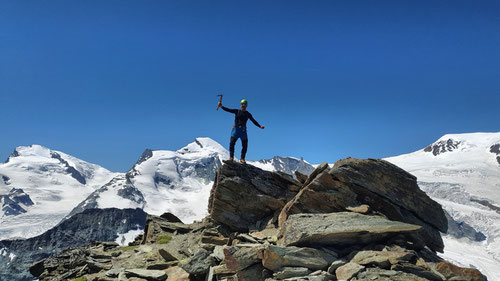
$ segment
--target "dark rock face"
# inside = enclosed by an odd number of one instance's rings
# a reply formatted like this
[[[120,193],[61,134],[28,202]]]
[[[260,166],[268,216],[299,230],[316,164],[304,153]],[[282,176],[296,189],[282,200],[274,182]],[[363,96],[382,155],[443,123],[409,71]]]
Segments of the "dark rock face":
[[[4,248],[8,252],[14,254],[15,258],[11,261],[7,256],[0,256],[0,280],[32,280],[32,276],[27,271],[28,266],[34,262],[52,255],[57,254],[67,247],[75,247],[97,241],[113,241],[118,237],[118,233],[125,233],[131,230],[139,228],[144,228],[147,214],[140,209],[112,209],[89,209],[66,220],[39,236],[23,240],[6,240],[0,241],[0,249]]]
[[[279,223],[280,227],[290,215],[300,213],[320,213],[339,212],[350,209],[350,206],[368,205],[373,212],[382,214],[391,220],[399,221],[422,226],[421,230],[415,234],[414,240],[421,240],[434,250],[441,251],[444,247],[439,231],[446,232],[447,228],[447,221],[442,208],[439,204],[428,197],[419,187],[414,176],[386,161],[370,159],[363,160],[351,158],[338,161],[331,169],[326,168],[321,172],[317,173],[313,172],[303,188],[282,210],[279,216]]]
[[[490,152],[493,153],[497,155],[497,159],[496,157],[498,163],[500,164],[500,144],[495,144],[490,147]]]
[[[6,163],[8,163],[10,159],[11,158],[17,157],[19,156],[19,152],[16,150],[14,150],[5,162]]]
[[[250,165],[244,165],[234,162],[226,161],[224,165],[218,170],[209,200],[209,212],[211,217],[215,220],[235,230],[248,230],[248,226],[254,226],[257,222],[273,216],[275,212],[279,211],[296,193],[290,191],[290,187],[300,185],[290,176],[286,176],[276,173],[265,171]]]
[[[0,195],[0,206],[2,211],[5,216],[18,215],[22,213],[26,213],[26,210],[22,207],[26,206],[30,206],[34,204],[28,194],[26,194],[22,189],[14,188],[6,195]]]
[[[445,141],[440,141],[428,146],[423,150],[426,152],[432,152],[434,156],[447,152],[450,152],[458,148],[460,143],[462,143],[460,141],[456,141],[452,139],[449,139]]]
[[[150,149],[146,149],[142,154],[138,161],[137,160],[136,165],[138,165],[147,160],[153,156],[153,151]]]
[[[86,184],[86,180],[84,176],[77,170],[73,167],[66,161],[61,157],[61,155],[55,152],[51,152],[51,157],[58,160],[63,164],[64,164],[66,168],[66,172],[67,172],[75,179],[82,184]]]

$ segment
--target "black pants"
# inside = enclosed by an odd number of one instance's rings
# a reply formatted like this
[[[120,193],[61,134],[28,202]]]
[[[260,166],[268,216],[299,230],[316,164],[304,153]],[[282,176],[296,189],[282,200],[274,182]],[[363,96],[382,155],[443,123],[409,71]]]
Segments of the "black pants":
[[[241,155],[240,159],[245,159],[246,154],[248,145],[248,138],[244,139],[241,139],[242,145]],[[231,136],[230,143],[230,157],[233,158],[234,156],[234,151],[237,138],[233,136]]]

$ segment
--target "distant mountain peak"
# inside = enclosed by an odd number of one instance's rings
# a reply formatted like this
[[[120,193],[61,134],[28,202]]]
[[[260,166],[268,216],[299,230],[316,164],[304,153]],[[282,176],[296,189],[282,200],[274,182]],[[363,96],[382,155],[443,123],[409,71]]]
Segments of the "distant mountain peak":
[[[426,152],[432,152],[433,155],[436,156],[443,153],[453,151],[457,149],[461,143],[462,142],[458,141],[451,139],[446,140],[442,140],[428,146],[423,150]]]

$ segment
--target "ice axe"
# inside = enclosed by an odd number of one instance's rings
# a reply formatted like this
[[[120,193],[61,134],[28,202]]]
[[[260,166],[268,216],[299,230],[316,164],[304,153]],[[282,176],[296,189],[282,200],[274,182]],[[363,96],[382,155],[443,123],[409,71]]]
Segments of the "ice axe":
[[[220,95],[216,95],[220,97],[220,100],[216,110],[218,110],[221,105],[223,95],[222,94],[218,94]]]

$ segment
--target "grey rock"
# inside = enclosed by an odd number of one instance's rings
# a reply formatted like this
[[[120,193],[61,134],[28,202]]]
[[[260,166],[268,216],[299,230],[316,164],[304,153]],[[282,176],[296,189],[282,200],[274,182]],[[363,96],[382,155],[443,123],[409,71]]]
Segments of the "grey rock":
[[[282,247],[270,245],[263,251],[262,265],[266,268],[276,272],[282,267],[286,266],[297,267],[304,267],[313,270],[326,269],[331,262],[335,260],[333,256],[319,250],[313,248],[299,247]]]
[[[392,270],[409,273],[429,280],[434,281],[441,281],[445,280],[443,276],[440,274],[434,271],[428,270],[425,269],[409,263],[402,263],[400,264],[396,264],[392,266],[391,267],[391,271]]]
[[[393,264],[410,261],[413,258],[415,258],[415,254],[413,252],[395,251],[359,251],[351,260],[351,261],[361,265],[366,265],[375,266],[388,269]]]
[[[311,272],[312,271],[307,268],[301,267],[283,267],[277,272],[273,274],[273,277],[277,279],[285,279],[294,277],[298,277],[305,276],[311,273]]]
[[[379,216],[370,216],[349,212],[339,212],[327,214],[296,214],[290,216],[283,226],[280,232],[281,237],[278,241],[278,245],[288,246],[289,245],[299,246],[304,245],[337,245],[360,244],[370,244],[377,241],[385,239],[400,233],[412,232],[421,228],[420,226],[395,221],[391,221]]]
[[[157,281],[161,281],[166,280],[168,276],[167,275],[164,271],[160,270],[137,269],[127,269],[126,268],[125,273],[128,278],[133,277],[143,278],[148,280]]]
[[[327,271],[327,272],[331,274],[335,274],[336,269],[340,267],[341,266],[345,265],[348,262],[344,260],[337,260],[333,262],[332,263],[329,267]]]
[[[114,269],[111,269],[105,272],[105,275],[108,277],[114,278],[118,277],[118,276],[121,272],[125,272],[125,269],[123,268],[118,268]]]
[[[217,264],[215,259],[210,252],[204,249],[199,249],[187,262],[183,262],[179,263],[179,267],[180,267],[187,272],[194,275],[198,275],[198,276],[207,274],[211,266],[215,266]]]

